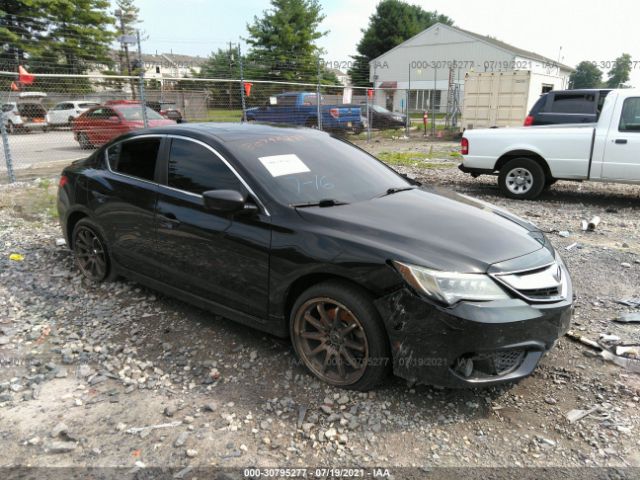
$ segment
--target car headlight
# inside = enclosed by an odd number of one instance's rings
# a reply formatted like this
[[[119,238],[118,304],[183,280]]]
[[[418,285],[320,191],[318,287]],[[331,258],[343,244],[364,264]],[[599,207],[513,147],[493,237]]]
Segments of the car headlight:
[[[400,116],[397,115],[392,117],[397,121],[404,121],[404,118]]]
[[[437,271],[422,267],[394,261],[394,265],[405,281],[417,291],[435,300],[451,305],[461,300],[481,301],[500,300],[511,298],[495,281],[485,274],[475,274]]]

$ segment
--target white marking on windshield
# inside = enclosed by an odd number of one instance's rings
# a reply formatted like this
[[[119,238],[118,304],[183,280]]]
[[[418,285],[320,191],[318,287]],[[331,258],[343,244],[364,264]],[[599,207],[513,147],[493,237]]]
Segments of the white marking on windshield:
[[[310,170],[296,154],[286,154],[284,155],[278,155],[263,157],[259,157],[260,161],[273,177],[277,177],[287,175],[310,172]]]

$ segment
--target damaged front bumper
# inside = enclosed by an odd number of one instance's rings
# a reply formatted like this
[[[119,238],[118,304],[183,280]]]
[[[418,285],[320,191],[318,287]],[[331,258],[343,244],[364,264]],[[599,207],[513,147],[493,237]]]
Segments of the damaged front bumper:
[[[516,380],[530,375],[545,352],[549,351],[560,337],[568,330],[573,309],[572,292],[568,291],[567,300],[548,304],[530,304],[520,299],[514,299],[486,302],[460,302],[450,307],[442,307],[429,302],[404,288],[375,301],[384,322],[391,344],[394,374],[415,383],[436,385],[446,387],[481,387]]]

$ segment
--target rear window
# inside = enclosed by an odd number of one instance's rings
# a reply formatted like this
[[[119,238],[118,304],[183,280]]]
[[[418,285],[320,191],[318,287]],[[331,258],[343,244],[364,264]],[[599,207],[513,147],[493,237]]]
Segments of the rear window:
[[[160,138],[144,138],[122,142],[109,147],[107,154],[110,167],[113,171],[126,175],[154,182],[156,162],[161,140]]]
[[[540,97],[536,102],[532,108],[530,114],[534,115],[540,112],[544,107],[546,103],[549,96],[545,94]]]
[[[588,94],[556,94],[550,107],[546,107],[548,112],[557,113],[582,114],[594,114],[596,109],[595,100],[595,94],[592,93]]]

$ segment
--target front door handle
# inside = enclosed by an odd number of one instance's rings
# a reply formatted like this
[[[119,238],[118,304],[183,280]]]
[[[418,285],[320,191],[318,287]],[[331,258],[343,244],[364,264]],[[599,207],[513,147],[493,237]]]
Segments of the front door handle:
[[[616,139],[615,142],[615,144],[627,144],[627,139]]]
[[[171,229],[177,228],[181,223],[173,213],[168,213],[164,214],[158,214],[159,219],[159,223],[161,227]]]

